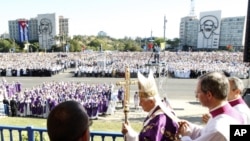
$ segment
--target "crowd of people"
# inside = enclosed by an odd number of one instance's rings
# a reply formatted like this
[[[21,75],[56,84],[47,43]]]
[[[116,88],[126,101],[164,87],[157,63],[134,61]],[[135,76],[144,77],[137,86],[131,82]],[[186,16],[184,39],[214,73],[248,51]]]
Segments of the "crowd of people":
[[[1,98],[0,98],[4,105],[4,114],[8,116],[34,117],[48,118],[47,117],[50,112],[56,105],[65,101],[73,100],[79,102],[86,110],[88,114],[91,119],[98,119],[98,116],[108,114],[114,114],[116,103],[119,99],[112,96],[113,90],[113,84],[88,84],[81,82],[45,82],[39,86],[28,89],[21,90],[21,83],[15,82],[9,83],[3,80],[0,86],[0,94]]]
[[[249,63],[243,62],[243,52],[160,52],[159,65],[152,64],[153,60],[154,59],[150,59],[151,52],[118,52],[114,53],[113,52],[111,57],[106,57],[107,62],[105,66],[92,65],[81,63],[80,62],[78,66],[75,71],[75,76],[78,77],[124,77],[124,72],[126,65],[129,65],[131,74],[131,77],[137,78],[137,70],[144,74],[148,74],[151,68],[155,74],[167,74],[171,77],[176,78],[196,78],[207,72],[216,71],[223,71],[231,76],[236,76],[242,78],[248,78],[249,72]]]
[[[152,57],[150,57],[153,52],[98,52],[82,53],[84,52],[76,53],[27,53],[16,53],[0,54],[0,76],[50,76],[58,73],[68,68],[75,68],[74,77],[124,77],[124,72],[127,65],[130,67],[131,77],[137,78],[137,71],[139,71],[143,74],[148,74],[151,68],[157,76],[167,74],[171,77],[176,78],[196,78],[207,72],[216,71],[223,71],[231,76],[236,76],[243,79],[249,77],[249,63],[243,62],[243,52],[226,52],[221,51],[213,52],[169,52],[167,51],[159,53],[159,61],[157,61],[158,66],[152,63],[156,63]]]
[[[62,57],[57,54],[53,53],[24,53],[3,53],[1,54],[0,55],[0,76],[14,77],[31,76],[49,77],[58,73],[70,67],[71,62],[66,59],[66,60]]]
[[[186,120],[181,119],[175,115],[175,112],[171,108],[164,105],[159,95],[156,83],[154,79],[153,72],[149,73],[148,77],[143,76],[139,71],[138,76],[139,103],[143,110],[149,114],[145,119],[141,130],[138,134],[131,126],[129,121],[125,120],[122,124],[121,131],[124,136],[124,141],[139,141],[143,140],[158,141],[229,141],[231,136],[235,136],[235,132],[230,132],[231,128],[230,125],[250,125],[250,110],[242,98],[242,91],[244,87],[241,79],[234,77],[227,78],[223,72],[209,72],[199,77],[196,87],[196,96],[199,100],[202,106],[207,107],[209,111],[208,118],[203,118],[207,125],[202,126],[194,124]],[[90,136],[89,129],[91,122],[84,108],[78,102],[72,101],[68,101],[58,104],[49,115],[47,122],[48,133],[51,140],[58,141],[66,138],[70,140],[74,139],[86,141],[90,140]],[[77,132],[69,132],[74,129],[78,129]],[[241,135],[238,139],[242,139]],[[77,119],[77,123],[76,121],[72,119]],[[78,112],[71,112],[76,111]],[[65,116],[58,116],[63,115]]]
[[[159,63],[164,62],[164,69],[160,70],[156,67],[149,69],[146,64],[150,62],[147,58],[149,53],[116,52],[112,54],[97,54],[99,53],[74,55],[70,53],[63,57],[60,55],[61,60],[57,60],[55,54],[49,54],[56,58],[58,64],[64,69],[74,66],[76,69],[75,76],[81,75],[91,77],[100,77],[94,75],[93,70],[97,70],[102,69],[102,74],[106,75],[106,70],[112,70],[111,77],[118,76],[123,78],[126,65],[130,65],[131,75],[138,78],[138,86],[137,101],[135,107],[140,106],[148,114],[143,123],[142,130],[138,133],[131,127],[129,121],[124,121],[121,127],[121,131],[126,140],[133,141],[143,140],[166,141],[174,141],[178,140],[185,141],[230,141],[230,125],[234,124],[239,125],[250,124],[250,110],[242,98],[243,88],[242,83],[240,78],[248,78],[248,64],[242,61],[243,56],[241,52],[162,52]],[[107,113],[110,103],[111,105],[113,84],[87,84],[79,82],[45,82],[39,86],[29,89],[21,90],[21,84],[13,82],[9,85],[7,81],[2,81],[0,88],[3,101],[6,106],[9,101],[11,116],[31,116],[48,118],[47,122],[48,132],[50,139],[60,140],[59,132],[65,134],[65,138],[80,140],[89,140],[89,119],[95,118],[100,114]],[[166,70],[171,77],[184,78],[198,78],[195,94],[202,106],[207,107],[209,113],[202,118],[206,122],[205,126],[196,125],[186,120],[181,119],[177,116],[172,108],[163,103],[159,95],[157,86],[153,75],[159,73]],[[124,91],[120,87],[117,98],[122,101],[124,100]],[[79,129],[79,132],[67,134],[68,130],[75,130]],[[81,126],[77,126],[74,120],[77,116]],[[79,114],[74,117],[72,117],[76,112],[72,113],[73,109],[77,110]],[[56,114],[64,112],[65,117],[60,117]],[[103,55],[106,60],[103,62]],[[241,110],[243,106],[245,110]],[[13,109],[12,105],[15,105]]]

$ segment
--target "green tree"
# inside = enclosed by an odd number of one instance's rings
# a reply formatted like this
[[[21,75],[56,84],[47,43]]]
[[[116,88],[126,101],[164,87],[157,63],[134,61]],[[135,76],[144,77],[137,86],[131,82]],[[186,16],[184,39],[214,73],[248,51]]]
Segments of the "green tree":
[[[87,45],[97,47],[101,45],[101,44],[100,40],[96,39],[94,40],[93,40]]]
[[[178,48],[179,46],[179,42],[180,42],[179,38],[175,38],[172,40],[167,40],[167,44],[171,45],[169,46],[173,48]]]
[[[165,38],[155,38],[154,42],[155,42],[159,47],[161,43],[165,42],[164,39]]]
[[[122,51],[140,51],[141,49],[141,48],[138,43],[137,45],[136,42],[132,40],[128,40],[130,41],[125,42],[124,50]]]
[[[79,35],[75,35],[74,37],[73,35],[73,40],[82,41],[83,37],[84,36]]]
[[[14,49],[15,51],[19,51],[19,47],[20,48],[13,40],[7,39],[2,39],[4,40],[0,40],[0,52],[8,52],[11,50],[9,49]]]
[[[75,40],[70,40],[69,42],[70,46],[69,51],[72,52],[78,52],[82,51],[82,46],[79,41]]]
[[[29,52],[35,52],[39,51],[39,43],[37,42],[33,42],[35,43],[30,43],[29,48]]]

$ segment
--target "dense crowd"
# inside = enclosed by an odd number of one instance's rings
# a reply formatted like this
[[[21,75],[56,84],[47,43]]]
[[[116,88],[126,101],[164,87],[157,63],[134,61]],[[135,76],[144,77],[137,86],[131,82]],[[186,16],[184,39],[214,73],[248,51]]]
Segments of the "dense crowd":
[[[124,77],[125,66],[129,64],[131,75],[131,77],[136,77],[137,71],[139,71],[144,74],[148,74],[151,68],[156,75],[163,75],[167,74],[171,77],[178,78],[196,78],[201,75],[207,72],[216,71],[222,71],[231,76],[236,76],[242,78],[247,78],[249,69],[249,63],[243,62],[243,52],[161,52],[159,64],[152,63],[155,62],[153,57],[152,52],[116,52],[111,54],[105,58],[106,62],[105,66],[97,65],[102,63],[104,59],[100,57],[101,58],[96,58],[97,62],[91,64],[81,61],[79,61],[75,71],[75,76],[78,77]]]
[[[75,68],[75,77],[124,77],[125,69],[127,65],[130,67],[131,77],[137,77],[137,73],[139,70],[142,74],[147,75],[150,69],[157,75],[168,75],[175,78],[195,78],[207,72],[216,71],[223,71],[230,76],[236,76],[242,78],[247,78],[249,74],[248,75],[249,64],[244,62],[243,61],[243,52],[160,52],[160,58],[159,65],[151,65],[154,64],[153,52],[98,52],[86,53],[80,52],[82,53],[14,53],[0,54],[0,71],[1,76],[46,76],[45,72],[51,75],[55,75],[69,68]],[[12,116],[23,116],[46,117],[51,109],[56,105],[61,102],[69,100],[75,100],[81,103],[87,110],[90,117],[95,118],[102,114],[107,114],[114,113],[117,100],[122,102],[122,97],[124,90],[120,87],[118,97],[113,98],[112,84],[91,84],[67,82],[45,82],[37,87],[23,90],[21,90],[21,84],[18,82],[9,83],[3,80],[0,86],[0,91],[4,104],[9,105],[10,110],[6,110],[5,113]]]
[[[58,73],[68,68],[75,68],[74,77],[124,77],[124,72],[127,65],[130,67],[131,77],[136,77],[137,71],[139,71],[144,74],[148,74],[150,69],[157,75],[168,75],[175,78],[195,78],[207,72],[216,71],[222,71],[231,76],[236,76],[242,78],[248,78],[249,63],[243,62],[243,52],[177,52],[170,52],[166,51],[161,53],[160,51],[159,64],[155,64],[154,56],[154,52],[92,52],[86,53],[82,52],[78,53],[16,53],[0,54],[0,76],[50,76]]]
[[[1,111],[6,115],[10,116],[33,117],[38,117],[47,118],[49,113],[56,105],[65,101],[73,100],[79,102],[87,110],[89,117],[94,118],[92,119],[97,119],[99,115],[106,114],[113,114],[115,107],[114,103],[116,99],[113,98],[112,95],[113,84],[86,84],[82,82],[46,82],[34,88],[21,90],[21,84],[17,82],[9,83],[3,80],[0,86],[0,92],[1,100],[4,105],[4,111]]]
[[[104,66],[86,63],[79,61],[75,71],[75,76],[93,77],[124,77],[124,72],[127,65],[130,67],[131,77],[136,77],[137,70],[144,74],[148,74],[151,68],[155,74],[169,74],[169,76],[176,78],[196,78],[201,75],[207,72],[216,71],[222,71],[231,76],[236,76],[242,78],[247,78],[248,76],[249,64],[244,62],[243,61],[243,52],[161,52],[160,57],[160,65],[153,63],[155,58],[152,58],[152,52],[115,52],[105,57],[106,63]],[[103,57],[98,59],[96,64],[103,62]]]

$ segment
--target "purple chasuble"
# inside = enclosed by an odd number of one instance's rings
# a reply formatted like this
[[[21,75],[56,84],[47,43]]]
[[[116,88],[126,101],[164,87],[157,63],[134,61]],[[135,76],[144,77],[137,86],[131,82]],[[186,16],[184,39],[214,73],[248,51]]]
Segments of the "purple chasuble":
[[[167,114],[161,113],[157,115],[154,115],[155,112],[160,109],[159,105],[153,112],[151,116],[152,119],[148,122],[148,124],[144,126],[139,135],[139,141],[172,141],[176,139],[176,135],[178,128],[178,123],[175,122],[166,115]],[[147,117],[144,122],[149,118],[151,117]],[[152,117],[153,116],[155,117]]]

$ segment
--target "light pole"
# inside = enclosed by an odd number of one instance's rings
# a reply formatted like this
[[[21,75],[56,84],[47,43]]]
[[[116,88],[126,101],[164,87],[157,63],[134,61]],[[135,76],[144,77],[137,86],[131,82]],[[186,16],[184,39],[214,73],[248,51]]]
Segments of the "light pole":
[[[15,39],[13,37],[13,47],[12,52],[14,52],[15,46]]]
[[[166,27],[167,19],[166,21],[166,16],[164,15],[164,43],[166,39],[165,38],[166,38],[165,35]]]
[[[62,31],[61,36],[61,40],[62,44],[63,52],[66,52],[66,48],[64,46],[64,31]]]

